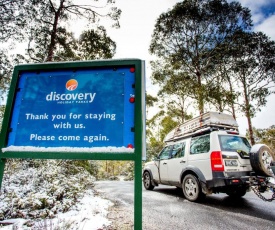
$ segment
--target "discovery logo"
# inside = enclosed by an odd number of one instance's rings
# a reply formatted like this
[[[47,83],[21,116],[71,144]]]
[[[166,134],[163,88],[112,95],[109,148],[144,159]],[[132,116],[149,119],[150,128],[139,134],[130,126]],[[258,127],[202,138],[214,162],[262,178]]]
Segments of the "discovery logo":
[[[73,79],[71,79],[67,81],[66,85],[66,89],[70,91],[72,91],[76,89],[78,85],[78,84],[77,80]]]
[[[60,104],[62,104],[67,103],[65,104],[72,103],[92,103],[95,98],[96,94],[97,93],[68,93],[60,94],[56,92],[52,92],[46,95],[46,101],[55,101]],[[77,80],[73,79],[71,79],[66,82],[65,86],[68,91],[73,91],[78,87],[78,83]]]

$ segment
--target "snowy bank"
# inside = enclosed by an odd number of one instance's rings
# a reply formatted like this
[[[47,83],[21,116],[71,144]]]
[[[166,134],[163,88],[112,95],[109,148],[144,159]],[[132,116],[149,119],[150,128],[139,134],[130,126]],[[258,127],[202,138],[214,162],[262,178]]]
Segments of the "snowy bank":
[[[46,160],[8,160],[6,166],[0,194],[0,229],[72,229],[70,230],[83,229],[89,230],[94,229],[100,229],[110,224],[107,218],[107,211],[112,203],[99,197],[94,193],[93,189],[95,178],[88,173],[84,168],[79,166],[76,161]]]
[[[33,220],[30,227],[27,226],[30,220],[21,218],[15,219],[11,219],[0,221],[0,230],[15,230],[13,229],[21,230],[25,230],[30,229],[32,230],[37,229],[45,229],[43,230],[52,229],[61,229],[80,230],[78,229],[87,230],[95,230],[102,229],[110,225],[111,223],[107,218],[108,208],[113,205],[110,201],[106,200],[94,195],[93,190],[88,190],[83,197],[76,205],[71,208],[71,210],[65,213],[59,213],[55,218],[51,219],[37,220]],[[3,225],[1,228],[1,224]]]

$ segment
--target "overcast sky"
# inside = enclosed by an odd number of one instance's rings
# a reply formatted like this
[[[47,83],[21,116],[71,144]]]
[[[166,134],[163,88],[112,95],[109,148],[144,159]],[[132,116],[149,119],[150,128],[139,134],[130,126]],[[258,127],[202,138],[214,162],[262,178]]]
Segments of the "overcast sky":
[[[171,0],[117,0],[116,4],[122,11],[120,22],[121,28],[117,30],[107,30],[112,39],[117,43],[117,51],[114,58],[139,58],[146,61],[147,92],[151,94],[156,94],[157,88],[150,83],[150,76],[151,70],[148,62],[153,58],[149,54],[148,50],[152,34],[156,20],[160,14],[172,8],[176,3],[181,1]],[[273,40],[275,40],[275,0],[238,0],[243,6],[248,7],[251,11],[255,31],[262,31]],[[274,124],[275,124],[275,96],[270,96],[268,102],[267,107],[262,109],[253,120],[253,125],[257,128],[267,128]],[[237,118],[240,127],[240,131],[244,134],[247,127],[247,122],[245,118]]]

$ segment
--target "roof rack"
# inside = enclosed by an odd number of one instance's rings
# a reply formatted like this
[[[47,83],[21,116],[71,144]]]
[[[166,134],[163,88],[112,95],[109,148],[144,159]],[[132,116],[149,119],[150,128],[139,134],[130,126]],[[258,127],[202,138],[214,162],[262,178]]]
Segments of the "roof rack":
[[[207,112],[184,123],[178,126],[169,132],[164,139],[164,142],[168,142],[177,140],[188,136],[192,136],[197,134],[206,132],[207,131],[211,131],[211,129],[226,130],[231,130],[238,131],[238,125],[236,121],[233,117],[233,116],[228,114],[216,112]]]

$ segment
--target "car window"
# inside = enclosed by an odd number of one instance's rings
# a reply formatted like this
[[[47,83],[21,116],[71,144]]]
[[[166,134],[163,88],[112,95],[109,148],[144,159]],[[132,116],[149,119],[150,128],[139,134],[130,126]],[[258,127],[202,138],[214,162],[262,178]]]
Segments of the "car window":
[[[161,160],[165,159],[169,159],[170,153],[173,146],[166,146],[160,153],[158,158]]]
[[[172,153],[172,158],[179,158],[184,156],[185,152],[185,142],[180,142],[182,143],[178,143],[173,146]]]
[[[224,135],[219,135],[220,144],[222,152],[223,151],[232,151],[241,150],[247,153],[249,153],[251,146],[247,139],[243,137],[238,136]]]
[[[203,136],[195,137],[191,139],[190,152],[190,154],[197,154],[209,152],[210,148],[210,135],[205,135]]]

